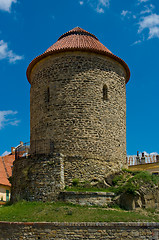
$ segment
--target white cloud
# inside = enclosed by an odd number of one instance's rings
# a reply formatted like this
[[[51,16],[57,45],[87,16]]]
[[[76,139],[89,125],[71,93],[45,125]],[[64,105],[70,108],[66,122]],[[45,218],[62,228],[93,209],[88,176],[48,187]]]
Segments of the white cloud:
[[[2,157],[10,154],[11,152],[6,151],[1,155]]]
[[[140,13],[141,15],[149,13],[153,13],[152,12],[155,7],[155,6],[151,4],[148,6],[144,6],[145,10],[142,10]]]
[[[148,0],[138,0],[139,3],[144,3],[150,1]]]
[[[18,1],[16,0],[0,0],[0,10],[1,10],[5,11],[10,12],[12,3],[16,3]]]
[[[123,10],[121,13],[122,16],[124,17],[131,14],[131,12],[127,10]]]
[[[101,4],[103,6],[108,7],[109,5],[109,0],[98,0],[99,4]]]
[[[10,121],[10,125],[14,126],[18,126],[18,125],[20,121],[15,119],[12,121]]]
[[[9,111],[0,111],[0,129],[1,129],[6,125],[10,125],[17,126],[20,121],[15,118],[9,119],[8,120],[8,116],[12,115],[12,116],[17,114],[17,111],[7,110]]]
[[[8,59],[10,63],[14,63],[18,60],[22,60],[23,58],[23,56],[20,56],[16,54],[11,50],[9,50],[8,45],[7,43],[2,40],[0,40],[0,60],[4,59]]]
[[[124,9],[121,13],[121,15],[125,17],[127,15],[129,11],[125,10]]]
[[[148,39],[155,38],[155,37],[159,38],[159,26],[155,26],[157,27],[153,27],[149,29],[149,35]]]
[[[159,15],[155,14],[153,14],[146,16],[141,18],[141,19],[138,24],[139,24],[138,34],[139,32],[140,34],[143,30],[148,29],[149,31],[148,35],[149,33],[148,39],[154,38],[155,37],[159,38]]]
[[[138,40],[134,41],[134,43],[130,45],[132,46],[138,44],[142,42],[146,39],[148,40],[154,38],[159,38],[159,14],[155,13],[155,6],[152,4],[151,4],[150,0],[136,0],[137,2],[136,8],[135,11],[131,9],[127,10],[122,10],[121,15],[123,20],[125,19],[127,20],[128,19],[130,23],[131,21],[131,26],[137,26],[137,31],[140,36]],[[142,6],[141,4],[142,2]]]
[[[107,8],[109,7],[109,0],[98,0],[98,2],[96,10],[98,13],[104,13],[104,8],[108,7]]]
[[[82,5],[85,3],[83,1],[79,1],[79,4]]]
[[[108,8],[109,6],[109,2],[111,1],[107,0],[87,0],[87,1],[92,8],[97,12],[100,13],[104,13],[105,8]]]
[[[135,41],[132,45],[132,46],[137,44],[141,43],[141,40],[139,40]]]
[[[98,6],[97,5],[96,11],[99,13],[104,13],[104,9]]]

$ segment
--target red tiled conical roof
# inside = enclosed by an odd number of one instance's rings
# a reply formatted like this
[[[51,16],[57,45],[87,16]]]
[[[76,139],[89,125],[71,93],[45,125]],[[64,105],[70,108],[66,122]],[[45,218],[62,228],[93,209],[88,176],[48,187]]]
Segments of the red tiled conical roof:
[[[57,42],[53,44],[50,48],[48,48],[45,52],[61,50],[62,49],[66,49],[64,50],[71,49],[76,49],[83,50],[81,49],[89,50],[93,51],[94,50],[102,51],[111,53],[103,44],[99,42],[98,38],[94,35],[82,29],[82,28],[77,27],[67,32],[60,37]]]
[[[98,39],[96,36],[79,27],[77,27],[60,36],[57,42],[55,43],[50,47],[41,55],[35,58],[29,65],[27,71],[27,76],[29,83],[30,81],[30,74],[33,67],[36,63],[47,56],[51,55],[58,52],[73,51],[82,51],[99,53],[103,55],[106,55],[114,59],[119,62],[125,68],[127,75],[126,79],[126,83],[127,83],[130,77],[130,71],[127,65],[123,60],[111,53],[111,51],[104,46]]]

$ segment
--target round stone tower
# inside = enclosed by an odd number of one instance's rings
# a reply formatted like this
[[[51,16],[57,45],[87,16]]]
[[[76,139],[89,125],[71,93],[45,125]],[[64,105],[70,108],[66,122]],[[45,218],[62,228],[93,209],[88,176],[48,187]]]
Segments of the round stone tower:
[[[54,153],[58,153],[64,155],[64,171],[65,183],[70,182],[73,178],[77,178],[85,180],[96,179],[103,179],[108,173],[116,171],[125,165],[126,161],[126,85],[130,76],[130,72],[126,63],[121,59],[113,54],[100,42],[96,36],[78,27],[75,28],[59,37],[58,41],[49,48],[41,55],[35,58],[30,64],[27,70],[27,78],[31,85],[30,102],[31,150],[32,156],[39,154],[47,155]]]

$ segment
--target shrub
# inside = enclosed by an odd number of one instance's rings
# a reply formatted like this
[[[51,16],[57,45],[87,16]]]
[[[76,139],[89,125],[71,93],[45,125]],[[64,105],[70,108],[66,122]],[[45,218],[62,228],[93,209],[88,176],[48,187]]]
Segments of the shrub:
[[[110,189],[117,194],[126,193],[132,194],[135,195],[142,185],[147,184],[153,187],[154,185],[158,185],[159,183],[159,176],[153,175],[146,171],[138,171],[134,172],[127,170],[124,169],[120,175],[114,177],[113,181],[112,182],[114,186]]]
[[[119,184],[117,183],[122,180],[123,180],[124,176],[123,178],[123,175],[117,175],[117,177],[116,175],[112,181],[112,183],[114,186]]]
[[[79,182],[79,179],[76,179],[76,178],[72,180],[72,185],[74,186],[78,186]]]
[[[159,176],[153,175],[152,176],[149,172],[143,171],[139,173],[134,176],[134,179],[138,181],[141,181],[145,183],[149,183],[158,184],[159,182]]]

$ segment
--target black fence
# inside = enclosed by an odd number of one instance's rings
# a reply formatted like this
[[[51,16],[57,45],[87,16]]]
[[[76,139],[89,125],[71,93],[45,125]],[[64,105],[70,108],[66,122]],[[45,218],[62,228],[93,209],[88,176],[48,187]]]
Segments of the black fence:
[[[39,140],[34,140],[30,142],[31,149],[30,153],[32,154],[30,155],[39,155],[43,154],[48,155],[52,154],[54,151],[54,144],[52,140],[48,139],[41,139]]]
[[[49,155],[53,154],[54,150],[54,144],[52,140],[48,139],[42,139],[38,140],[34,140],[30,142],[25,143],[21,143],[17,148],[16,146],[15,153],[15,159],[24,158],[28,158],[31,154],[32,156],[43,155]]]

